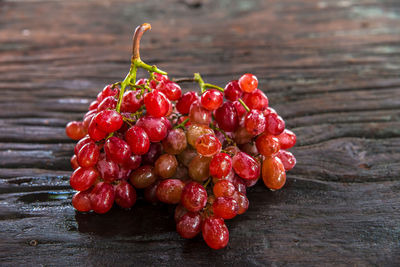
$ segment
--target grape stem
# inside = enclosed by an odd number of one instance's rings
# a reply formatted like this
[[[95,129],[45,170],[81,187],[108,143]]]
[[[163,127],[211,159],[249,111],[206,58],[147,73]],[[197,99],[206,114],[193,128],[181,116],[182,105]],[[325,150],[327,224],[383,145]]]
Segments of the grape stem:
[[[131,66],[129,72],[126,76],[124,80],[120,83],[121,87],[117,104],[116,109],[117,112],[120,112],[122,100],[125,90],[128,85],[136,83],[136,76],[138,68],[142,68],[150,72],[150,74],[155,72],[163,75],[167,75],[167,73],[157,68],[155,65],[151,66],[143,62],[140,58],[140,41],[143,35],[146,31],[151,29],[151,24],[145,23],[136,28],[133,37],[132,53],[131,62]]]
[[[178,83],[189,82],[196,82],[198,83],[202,94],[209,88],[217,89],[219,91],[223,93],[224,93],[224,89],[221,87],[209,83],[205,83],[200,74],[201,73],[195,73],[193,78],[186,78],[174,79],[174,82]],[[249,107],[245,104],[243,100],[239,98],[238,100],[240,103],[245,109],[248,113],[250,111]]]
[[[189,118],[185,119],[184,121],[177,125],[172,128],[175,129],[181,128],[185,129],[185,125],[189,120]]]

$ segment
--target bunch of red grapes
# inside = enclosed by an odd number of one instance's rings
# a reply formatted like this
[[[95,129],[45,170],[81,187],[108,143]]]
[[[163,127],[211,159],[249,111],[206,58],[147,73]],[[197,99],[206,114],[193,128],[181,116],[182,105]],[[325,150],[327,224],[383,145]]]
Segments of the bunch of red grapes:
[[[274,190],[282,188],[286,180],[286,172],[294,167],[296,159],[287,149],[293,147],[296,141],[296,135],[285,127],[285,122],[268,104],[268,97],[258,88],[258,80],[253,74],[245,74],[237,80],[231,81],[223,88],[207,83],[197,73],[191,80],[198,83],[201,91],[200,95],[193,91],[183,93],[178,83],[169,79],[163,71],[142,62],[137,52],[132,59],[131,70],[124,81],[106,86],[91,104],[82,121],[72,121],[66,127],[67,136],[77,141],[71,161],[74,170],[70,179],[71,187],[78,191],[72,198],[72,203],[76,210],[83,212],[107,213],[115,203],[126,210],[135,204],[137,197],[136,190],[144,190],[144,199],[151,203],[161,202],[176,205],[175,218],[177,231],[183,238],[193,238],[201,232],[206,243],[213,249],[223,248],[228,244],[229,233],[224,221],[247,211],[249,202],[246,196],[247,188],[255,185],[260,177],[269,189]],[[150,72],[150,78],[136,80],[137,66]],[[148,24],[144,24],[136,29],[143,34]]]

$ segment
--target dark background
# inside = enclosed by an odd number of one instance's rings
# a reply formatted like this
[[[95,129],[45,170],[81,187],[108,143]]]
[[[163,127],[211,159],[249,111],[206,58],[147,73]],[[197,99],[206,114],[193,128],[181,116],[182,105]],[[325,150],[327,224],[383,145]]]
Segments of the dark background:
[[[396,0],[322,1],[291,0],[261,1],[250,0],[186,1],[104,1],[0,1],[0,265],[87,265],[91,266],[114,265],[252,265],[360,265],[394,266],[400,264],[400,120],[400,2]],[[248,212],[228,222],[230,241],[228,247],[220,251],[209,250],[200,236],[193,240],[182,240],[175,231],[171,208],[164,206],[152,206],[140,201],[129,213],[116,208],[104,216],[75,213],[70,203],[72,192],[68,181],[71,170],[69,161],[74,145],[64,134],[64,126],[68,121],[81,118],[89,103],[104,85],[121,80],[129,68],[131,37],[135,27],[144,22],[151,23],[153,29],[143,37],[141,59],[169,72],[170,77],[191,76],[193,72],[200,72],[207,81],[223,86],[247,71],[258,75],[260,87],[268,95],[271,105],[286,119],[287,125],[298,135],[298,142],[293,151],[299,163],[288,175],[287,185],[280,191],[272,192],[259,184],[249,191],[250,207]]]

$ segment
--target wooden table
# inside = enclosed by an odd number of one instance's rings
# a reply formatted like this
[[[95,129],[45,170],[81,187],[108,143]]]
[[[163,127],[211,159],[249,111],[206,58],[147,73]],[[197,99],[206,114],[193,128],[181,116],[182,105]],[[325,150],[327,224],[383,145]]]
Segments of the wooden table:
[[[150,0],[86,1],[2,0],[0,7],[0,265],[88,266],[195,265],[289,265],[370,265],[393,266],[400,264],[400,76],[400,2],[395,0],[321,1],[290,0],[262,1],[249,0],[219,1],[160,1]],[[153,29],[142,40],[142,59],[168,71],[171,77],[191,76],[195,72],[201,72],[207,81],[224,86],[226,82],[246,72],[255,72],[272,105],[286,120],[287,126],[298,134],[298,143],[292,151],[298,159],[297,167],[288,174],[288,182],[283,190],[271,192],[260,184],[249,191],[250,207],[247,213],[228,222],[230,242],[227,248],[216,252],[209,249],[199,237],[193,240],[182,240],[175,231],[171,208],[164,206],[152,206],[140,201],[130,212],[114,208],[108,215],[79,214],[74,211],[70,203],[72,192],[68,182],[71,171],[69,161],[74,145],[64,134],[64,126],[68,121],[81,118],[89,103],[103,86],[122,79],[129,68],[131,37],[135,26],[144,22],[152,23]]]

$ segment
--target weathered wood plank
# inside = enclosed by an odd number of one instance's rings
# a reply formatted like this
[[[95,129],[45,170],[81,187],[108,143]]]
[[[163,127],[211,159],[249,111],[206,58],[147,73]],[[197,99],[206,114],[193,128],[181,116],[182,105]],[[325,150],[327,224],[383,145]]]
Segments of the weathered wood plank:
[[[84,1],[4,1],[0,3],[0,238],[0,265],[208,265],[372,265],[395,266],[400,264],[400,203],[400,78],[400,3],[394,0],[326,1],[285,0],[281,1],[160,1],[149,0]],[[134,26],[148,20],[154,28],[143,40],[143,59],[168,71],[171,77],[184,77],[200,71],[208,81],[221,85],[245,72],[255,73],[272,106],[278,110],[298,136],[298,145],[292,150],[298,161],[297,167],[289,173],[287,186],[279,192],[271,192],[258,184],[248,193],[251,203],[249,211],[228,223],[231,235],[229,247],[221,251],[210,251],[199,237],[189,241],[183,240],[176,234],[170,208],[163,206],[151,206],[141,200],[130,212],[116,209],[104,216],[75,213],[70,204],[71,194],[68,179],[70,173],[69,160],[73,150],[73,143],[65,137],[63,126],[70,120],[78,119],[85,113],[88,104],[105,84],[122,79],[129,65],[130,39]],[[31,240],[39,242],[36,246],[28,245]],[[184,84],[184,89],[195,88],[189,84]]]

